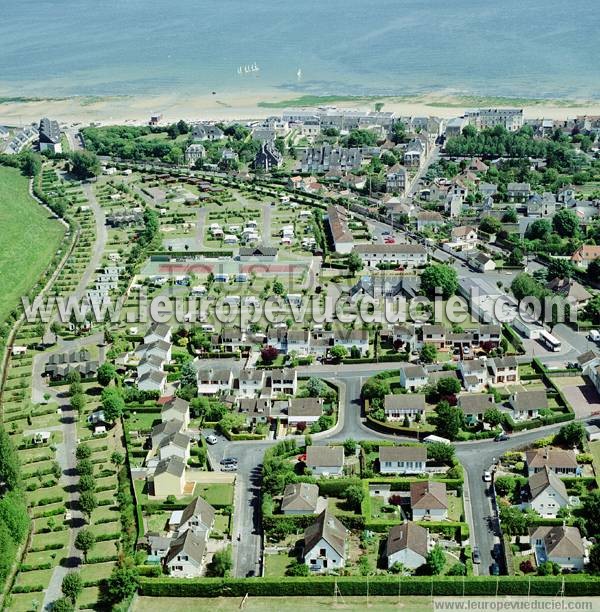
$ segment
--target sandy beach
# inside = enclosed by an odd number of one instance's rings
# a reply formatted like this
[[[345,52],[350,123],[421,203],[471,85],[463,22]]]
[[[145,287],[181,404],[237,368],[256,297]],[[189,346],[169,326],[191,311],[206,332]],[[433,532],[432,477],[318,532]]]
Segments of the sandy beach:
[[[41,116],[48,116],[64,123],[97,123],[102,125],[127,123],[146,124],[151,114],[161,113],[165,123],[182,119],[189,121],[214,120],[250,120],[280,114],[284,108],[297,106],[292,95],[278,90],[267,90],[253,93],[219,93],[193,96],[163,95],[152,97],[127,96],[98,98],[28,99],[0,102],[0,124],[12,126],[22,125],[38,121]],[[463,109],[475,106],[515,106],[524,108],[526,118],[564,119],[581,115],[600,115],[600,101],[533,100],[485,98],[462,98],[450,95],[431,94],[412,98],[390,98],[324,99],[323,105],[364,109],[373,108],[376,102],[383,103],[383,110],[393,111],[400,116],[425,116],[432,115],[447,118],[459,116]],[[313,98],[313,102],[306,106],[316,106],[319,98]],[[267,107],[260,105],[266,102],[273,106]]]

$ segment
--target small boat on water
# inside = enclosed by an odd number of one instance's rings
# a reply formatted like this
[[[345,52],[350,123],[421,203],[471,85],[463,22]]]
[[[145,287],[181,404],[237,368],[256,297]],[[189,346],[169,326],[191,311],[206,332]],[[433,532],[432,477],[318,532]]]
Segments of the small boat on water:
[[[297,72],[297,79],[300,80],[302,79],[302,71],[300,67]]]

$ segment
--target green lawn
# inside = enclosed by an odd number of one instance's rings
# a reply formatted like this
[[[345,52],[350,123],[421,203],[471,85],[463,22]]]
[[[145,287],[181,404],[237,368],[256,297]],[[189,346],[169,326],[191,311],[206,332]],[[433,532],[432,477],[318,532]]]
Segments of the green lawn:
[[[287,568],[294,559],[286,553],[278,553],[276,554],[271,554],[265,555],[265,573],[266,577],[283,577]]]
[[[589,444],[591,454],[593,455],[593,463],[597,481],[600,485],[600,439]]]
[[[58,248],[64,233],[64,226],[57,221],[49,218],[49,213],[28,196],[28,181],[17,169],[0,166],[0,227],[2,227],[2,247],[0,251],[0,283],[3,288],[0,298],[0,320],[3,320],[19,301],[35,283],[50,261]]]
[[[229,505],[233,504],[233,485],[227,484],[207,484],[197,483],[194,492],[194,496],[200,496],[206,500],[209,504],[218,506]]]

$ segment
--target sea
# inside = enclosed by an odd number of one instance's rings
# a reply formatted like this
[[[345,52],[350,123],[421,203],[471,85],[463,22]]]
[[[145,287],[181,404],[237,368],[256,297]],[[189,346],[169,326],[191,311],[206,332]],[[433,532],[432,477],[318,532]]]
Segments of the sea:
[[[484,96],[594,100],[600,99],[600,0],[0,0],[0,96],[46,97],[180,94],[184,96],[226,92],[249,93],[272,90],[298,95],[416,96],[429,93]]]

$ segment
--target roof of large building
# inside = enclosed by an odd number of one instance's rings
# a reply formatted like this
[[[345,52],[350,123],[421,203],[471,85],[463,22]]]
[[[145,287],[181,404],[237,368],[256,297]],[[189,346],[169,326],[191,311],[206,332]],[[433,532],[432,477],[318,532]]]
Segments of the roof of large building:
[[[329,204],[327,211],[329,224],[334,241],[336,243],[344,242],[349,243],[354,242],[353,237],[348,227],[346,212],[339,207],[332,204]]]
[[[427,255],[427,249],[421,245],[415,244],[358,244],[354,247],[354,251],[360,254],[364,253],[385,254],[389,253],[394,254],[418,254]]]
[[[56,144],[60,143],[61,139],[61,134],[59,125],[57,121],[46,118],[42,118],[40,122],[39,130],[39,134],[40,142],[48,143],[52,144]]]
[[[389,556],[400,551],[407,549],[411,550],[425,558],[428,552],[428,533],[426,529],[414,522],[407,522],[393,526],[389,531],[386,544],[386,556]]]
[[[311,551],[323,538],[340,556],[345,557],[345,544],[348,531],[341,522],[325,509],[317,518],[315,522],[304,530],[304,551]]]

